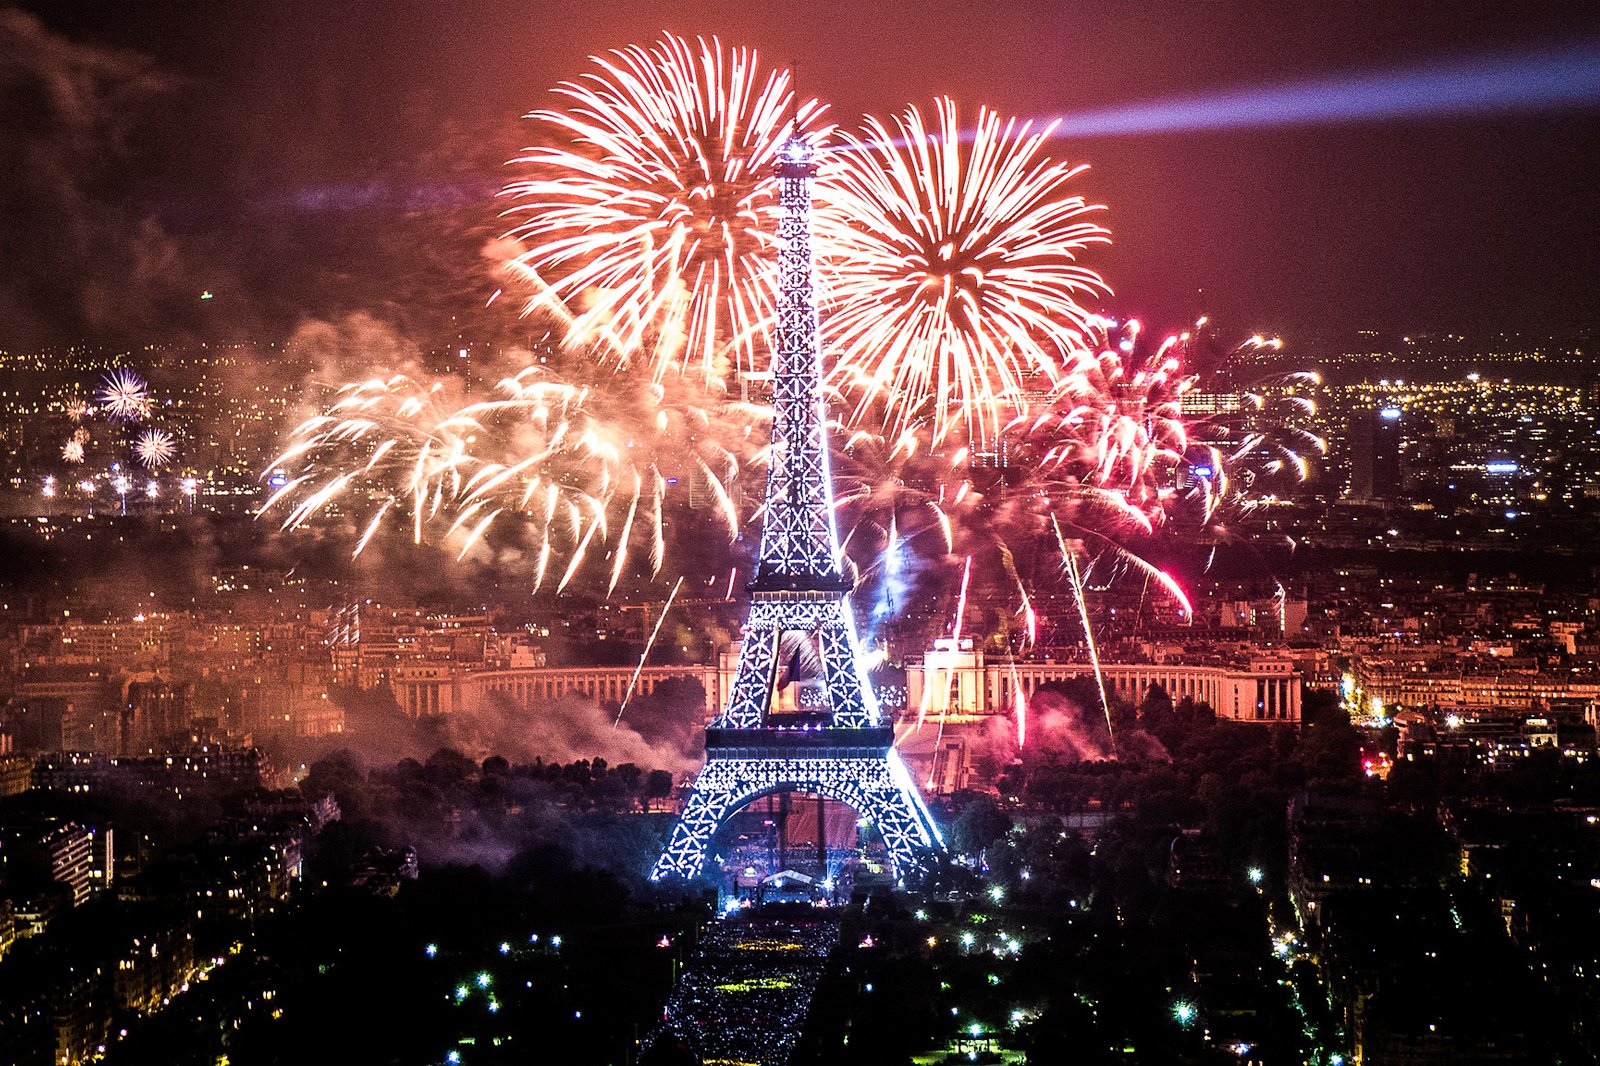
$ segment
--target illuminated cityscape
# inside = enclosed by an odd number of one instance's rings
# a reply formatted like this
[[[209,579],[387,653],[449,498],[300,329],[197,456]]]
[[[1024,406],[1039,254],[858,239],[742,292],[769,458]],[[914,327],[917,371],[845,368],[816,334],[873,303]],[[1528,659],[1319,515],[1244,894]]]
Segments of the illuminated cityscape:
[[[0,8],[0,113],[9,172],[0,218],[0,1065],[225,1066],[340,1064],[1413,1066],[1600,1063],[1600,220],[1592,185],[1600,104],[1600,22],[1589,4],[1121,5],[1047,11],[1023,2],[782,6],[682,0],[654,9],[501,0],[75,5],[19,0]]]

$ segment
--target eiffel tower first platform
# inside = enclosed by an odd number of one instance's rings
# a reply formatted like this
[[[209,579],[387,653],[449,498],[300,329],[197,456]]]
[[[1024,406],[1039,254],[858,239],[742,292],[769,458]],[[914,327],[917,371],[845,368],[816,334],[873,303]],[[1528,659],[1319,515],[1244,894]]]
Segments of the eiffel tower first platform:
[[[734,685],[726,708],[706,730],[707,760],[651,878],[696,878],[702,871],[713,836],[728,817],[754,800],[784,792],[816,794],[844,803],[878,829],[899,877],[925,866],[931,854],[944,848],[941,836],[893,743],[893,728],[883,720],[860,667],[860,655],[846,597],[853,585],[843,572],[833,516],[810,235],[811,182],[816,172],[810,145],[796,134],[781,149],[777,172],[782,213],[777,242],[780,270],[774,374],[775,419],[760,552],[750,590],[751,604]]]

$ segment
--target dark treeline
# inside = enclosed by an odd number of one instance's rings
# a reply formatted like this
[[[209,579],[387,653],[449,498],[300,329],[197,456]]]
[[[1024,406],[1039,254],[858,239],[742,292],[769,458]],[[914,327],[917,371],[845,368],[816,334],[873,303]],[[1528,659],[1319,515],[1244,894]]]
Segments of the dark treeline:
[[[999,774],[1001,801],[977,795],[962,802],[949,831],[953,851],[975,855],[982,851],[996,877],[1026,893],[1057,889],[1080,898],[1096,886],[1114,896],[1119,907],[1150,899],[1167,868],[1174,836],[1185,829],[1196,830],[1221,863],[1236,871],[1259,865],[1277,880],[1287,859],[1286,814],[1290,798],[1299,791],[1354,792],[1364,787],[1360,769],[1361,737],[1331,692],[1308,692],[1299,731],[1218,720],[1209,706],[1186,699],[1175,703],[1156,687],[1138,707],[1112,702],[1112,718],[1121,748],[1132,749],[1122,759],[1089,761],[1070,758],[1043,742]],[[1057,866],[1052,861],[1060,818],[1092,824],[1105,860],[1096,865],[1103,879],[1094,887],[1076,877],[1037,876]],[[1076,680],[1059,687],[1069,697],[1089,706],[1098,697],[1084,690],[1087,680]],[[1086,869],[1073,858],[1081,846],[1070,832],[1061,852],[1066,863]],[[1055,815],[1038,835],[1025,828],[1044,812]],[[1010,810],[1018,805],[1032,814],[1014,818]],[[1043,854],[1027,844],[1036,835]],[[1026,883],[1019,876],[1023,868],[1031,869]],[[1008,838],[1012,846],[994,847]]]
[[[333,794],[343,817],[323,830],[311,854],[313,875],[320,881],[342,882],[370,848],[415,847],[423,868],[453,864],[476,865],[497,873],[518,856],[533,850],[555,848],[570,855],[572,863],[610,872],[624,879],[641,877],[658,852],[667,817],[631,817],[654,807],[672,793],[672,773],[626,763],[610,767],[604,759],[514,765],[498,755],[477,763],[454,749],[441,748],[424,761],[408,758],[389,766],[369,769],[349,751],[338,751],[312,764],[300,787],[309,795]]]

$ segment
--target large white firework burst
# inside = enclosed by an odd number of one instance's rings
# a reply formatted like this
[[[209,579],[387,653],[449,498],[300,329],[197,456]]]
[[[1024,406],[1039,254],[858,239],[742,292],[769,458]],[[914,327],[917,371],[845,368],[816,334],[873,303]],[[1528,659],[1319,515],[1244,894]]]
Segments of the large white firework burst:
[[[509,265],[531,291],[526,308],[549,311],[565,325],[568,344],[601,347],[619,362],[647,361],[656,380],[670,373],[692,374],[711,384],[725,381],[730,371],[753,369],[772,307],[772,250],[778,212],[772,170],[778,148],[794,123],[803,131],[814,127],[822,108],[813,101],[795,104],[787,72],[761,73],[756,52],[667,34],[650,48],[634,46],[592,58],[597,69],[556,89],[565,106],[532,112],[540,140],[517,160],[527,173],[505,190],[516,202],[506,213],[518,221],[511,234],[524,248]]]
[[[262,511],[288,507],[282,526],[293,529],[334,508],[355,517],[363,526],[354,551],[359,555],[388,522],[405,522],[414,540],[448,542],[464,557],[503,516],[518,518],[534,543],[534,587],[566,588],[588,563],[610,558],[608,591],[636,561],[647,561],[651,574],[660,571],[666,549],[665,511],[670,473],[678,470],[704,484],[716,505],[717,519],[732,538],[741,523],[727,489],[742,466],[758,460],[764,436],[757,410],[730,411],[721,402],[708,402],[689,382],[641,382],[636,375],[606,373],[600,386],[569,382],[545,367],[529,366],[498,383],[495,398],[456,407],[442,382],[424,383],[403,375],[345,385],[329,408],[296,428],[289,447],[272,465],[285,470],[287,480]]]
[[[825,329],[835,361],[830,380],[852,401],[851,423],[881,423],[892,440],[908,427],[927,426],[936,444],[953,432],[977,445],[992,443],[1009,419],[1027,409],[1027,394],[1036,381],[1051,377],[1060,359],[1081,344],[1091,322],[1081,302],[1107,290],[1099,274],[1079,263],[1080,253],[1110,237],[1091,217],[1098,209],[1069,188],[1081,169],[1050,158],[1041,151],[1051,129],[981,109],[972,127],[962,127],[954,101],[939,99],[931,123],[914,106],[887,122],[869,117],[860,132],[841,132],[841,146],[826,169],[816,214],[817,245],[825,260]]]

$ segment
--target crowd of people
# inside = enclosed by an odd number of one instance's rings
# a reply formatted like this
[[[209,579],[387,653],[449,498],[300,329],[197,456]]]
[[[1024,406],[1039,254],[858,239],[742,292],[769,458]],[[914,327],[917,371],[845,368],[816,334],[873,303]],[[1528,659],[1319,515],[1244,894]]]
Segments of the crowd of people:
[[[646,1041],[645,1063],[726,1060],[762,1066],[786,1066],[799,1039],[826,959],[839,939],[839,923],[808,907],[778,906],[737,912],[709,926],[663,1011],[662,1023]]]

